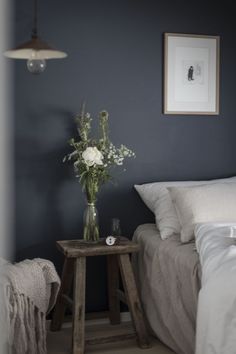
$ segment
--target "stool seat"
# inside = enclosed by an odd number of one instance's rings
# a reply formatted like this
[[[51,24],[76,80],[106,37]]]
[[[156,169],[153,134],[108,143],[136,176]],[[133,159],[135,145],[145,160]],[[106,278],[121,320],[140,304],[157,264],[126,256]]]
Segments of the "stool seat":
[[[90,242],[82,240],[66,240],[56,242],[58,248],[66,257],[71,258],[82,257],[102,255],[117,254],[121,254],[137,252],[139,251],[139,245],[122,236],[117,244],[111,246],[107,246],[105,242],[105,238],[101,238],[98,242]]]

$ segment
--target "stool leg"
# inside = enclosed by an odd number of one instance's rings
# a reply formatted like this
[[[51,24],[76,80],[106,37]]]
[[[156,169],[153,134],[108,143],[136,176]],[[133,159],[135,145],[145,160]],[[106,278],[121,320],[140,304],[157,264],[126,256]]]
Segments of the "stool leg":
[[[107,264],[108,286],[108,290],[109,310],[109,314],[110,322],[112,325],[119,324],[120,322],[120,301],[117,295],[117,291],[119,288],[119,267],[117,257],[116,255],[108,255],[107,258]]]
[[[85,311],[85,296],[86,274],[86,257],[80,257],[75,260],[74,292],[73,321],[72,349],[72,354],[84,354],[84,345],[85,337],[84,339]]]
[[[62,275],[61,281],[61,285],[54,311],[53,316],[51,323],[51,331],[56,331],[60,330],[63,322],[66,306],[65,302],[62,297],[64,293],[65,294],[68,295],[70,291],[73,278],[74,264],[74,260],[71,258],[65,258]]]
[[[141,348],[146,348],[150,347],[148,335],[145,324],[144,314],[142,308],[139,298],[137,290],[134,276],[129,256],[129,254],[122,254],[118,256],[119,258],[119,264],[120,268],[124,287],[127,300],[133,323],[135,329],[137,334],[138,339],[138,343]]]

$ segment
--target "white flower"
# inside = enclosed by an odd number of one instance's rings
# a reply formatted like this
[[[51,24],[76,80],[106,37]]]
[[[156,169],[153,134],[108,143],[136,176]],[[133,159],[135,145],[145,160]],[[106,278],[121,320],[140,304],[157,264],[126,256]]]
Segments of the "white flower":
[[[96,164],[97,165],[103,165],[103,156],[101,152],[96,148],[98,147],[87,147],[85,151],[82,154],[82,156],[86,165],[90,167]]]

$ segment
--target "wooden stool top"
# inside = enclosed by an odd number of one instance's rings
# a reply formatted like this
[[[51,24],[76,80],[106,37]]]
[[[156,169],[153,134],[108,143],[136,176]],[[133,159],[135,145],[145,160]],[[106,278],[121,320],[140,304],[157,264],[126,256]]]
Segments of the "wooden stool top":
[[[96,256],[114,254],[126,254],[140,251],[139,250],[139,245],[136,243],[124,237],[121,237],[117,244],[110,246],[106,245],[105,238],[101,238],[98,242],[90,243],[88,241],[80,240],[65,240],[56,242],[58,248],[65,256],[69,258],[73,258],[91,256]]]

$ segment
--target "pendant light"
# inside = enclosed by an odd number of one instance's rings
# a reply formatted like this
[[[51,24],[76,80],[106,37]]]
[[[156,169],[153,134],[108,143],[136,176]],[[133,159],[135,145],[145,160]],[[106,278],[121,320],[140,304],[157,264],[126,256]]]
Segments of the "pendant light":
[[[53,48],[43,41],[38,37],[38,18],[37,14],[38,6],[38,0],[34,0],[34,21],[31,40],[20,45],[14,49],[6,51],[4,54],[6,57],[14,59],[23,59],[27,60],[27,67],[29,71],[33,74],[40,74],[45,70],[46,66],[46,60],[53,59],[58,59],[67,57],[66,53]]]

